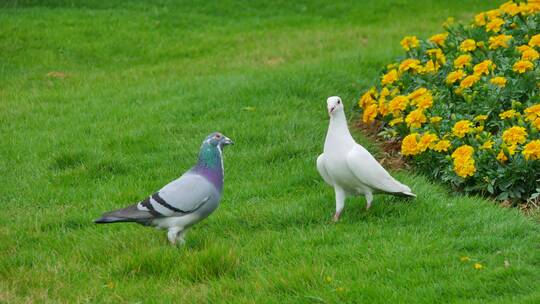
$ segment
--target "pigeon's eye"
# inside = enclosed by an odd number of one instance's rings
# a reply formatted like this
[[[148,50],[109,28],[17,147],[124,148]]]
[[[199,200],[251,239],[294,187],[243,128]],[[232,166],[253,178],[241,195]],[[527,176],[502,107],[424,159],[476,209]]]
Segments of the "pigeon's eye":
[[[215,137],[216,139],[220,139],[221,137],[221,135],[217,134]]]
[[[337,103],[340,104],[341,102],[339,99]]]

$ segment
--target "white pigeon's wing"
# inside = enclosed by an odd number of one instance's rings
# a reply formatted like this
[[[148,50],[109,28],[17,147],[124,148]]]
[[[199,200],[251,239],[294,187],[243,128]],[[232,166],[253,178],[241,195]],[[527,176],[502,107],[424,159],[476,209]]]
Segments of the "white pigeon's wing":
[[[317,159],[317,167],[318,171],[323,179],[324,179],[324,181],[330,185],[333,185],[333,183],[326,169],[324,162],[324,153],[320,155],[319,155]]]
[[[218,194],[213,185],[205,178],[199,175],[187,173],[163,187],[163,188],[138,204],[139,210],[149,211],[156,215],[167,216],[180,216],[184,214],[188,214],[194,212],[207,202],[214,196]]]
[[[391,193],[410,193],[410,188],[400,183],[391,176],[368,151],[360,145],[355,144],[352,150],[347,155],[347,161],[349,168],[358,179],[362,183],[376,190]]]

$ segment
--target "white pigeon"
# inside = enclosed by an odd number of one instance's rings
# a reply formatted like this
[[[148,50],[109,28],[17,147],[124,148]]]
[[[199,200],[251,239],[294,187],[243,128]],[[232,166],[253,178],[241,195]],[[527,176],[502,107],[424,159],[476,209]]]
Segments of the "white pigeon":
[[[334,187],[336,202],[336,212],[332,220],[338,221],[345,204],[345,199],[350,196],[364,195],[367,202],[366,210],[370,208],[373,198],[373,194],[385,193],[402,196],[415,197],[410,188],[394,179],[365,148],[355,142],[349,131],[344,111],[343,103],[339,97],[335,96],[327,98],[327,108],[330,118],[329,126],[324,145],[324,152],[317,158],[317,168],[324,181]]]

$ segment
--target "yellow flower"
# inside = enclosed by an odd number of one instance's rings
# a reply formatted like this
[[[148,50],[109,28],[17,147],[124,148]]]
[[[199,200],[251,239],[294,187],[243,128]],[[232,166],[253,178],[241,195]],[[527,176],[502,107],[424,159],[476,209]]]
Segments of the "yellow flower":
[[[496,158],[499,162],[503,163],[507,161],[508,159],[504,152],[502,151],[504,150],[500,150],[500,151],[497,156]]]
[[[520,60],[513,65],[513,70],[516,72],[520,73],[524,73],[529,70],[532,70],[534,66],[532,62],[525,60]]]
[[[466,74],[462,71],[464,70],[456,70],[458,71],[453,71],[448,74],[446,78],[446,83],[448,84],[452,84],[466,76]]]
[[[496,19],[496,18],[501,16],[501,11],[497,9],[494,9],[486,12],[486,17],[487,15],[488,20],[492,20]]]
[[[460,86],[463,89],[468,88],[475,84],[480,78],[478,75],[471,75],[469,76],[468,76],[461,81]]]
[[[419,41],[416,36],[407,36],[403,38],[400,43],[402,46],[404,50],[408,51],[412,48],[414,48],[418,47],[419,43]]]
[[[363,122],[366,123],[370,123],[375,120],[376,117],[378,112],[378,109],[376,104],[371,104],[364,109],[363,118]]]
[[[469,65],[471,61],[472,57],[470,55],[466,54],[465,55],[461,55],[454,60],[454,67],[457,68],[462,68]]]
[[[401,153],[405,156],[418,154],[418,144],[417,139],[418,133],[411,133],[404,138],[402,142],[401,149]]]
[[[540,56],[540,54],[535,50],[531,48],[522,52],[522,58],[520,59],[525,60],[532,61],[537,60]]]
[[[430,37],[429,40],[430,41],[440,46],[444,46],[444,43],[448,36],[448,33],[439,33],[441,34],[437,34]]]
[[[423,134],[418,143],[418,148],[420,152],[424,152],[427,148],[433,149],[435,145],[435,143],[438,139],[437,135],[428,132],[424,134]]]
[[[462,256],[460,259],[461,262],[466,262],[470,261],[470,257],[466,256]]]
[[[479,115],[475,117],[474,120],[477,121],[483,121],[487,120],[488,116],[489,115]]]
[[[415,71],[419,69],[420,65],[420,61],[416,59],[412,59],[410,58],[403,61],[402,61],[399,67],[399,70],[402,71],[409,71],[407,70]]]
[[[479,270],[484,268],[484,267],[483,265],[479,263],[475,263],[474,265],[474,269]]]
[[[451,145],[450,141],[446,140],[441,140],[433,147],[433,151],[434,150],[438,152],[444,152],[448,151],[448,150],[451,146]]]
[[[512,37],[511,35],[507,35],[501,34],[501,35],[490,37],[489,40],[490,45],[489,48],[492,49],[496,49],[500,47],[507,48],[508,48],[508,43]]]
[[[531,122],[534,128],[540,131],[540,117],[538,118],[535,119],[535,120]]]
[[[531,46],[526,45],[522,45],[518,47],[517,46],[518,51],[522,53],[525,51],[533,49],[534,48],[529,47]]]
[[[500,87],[505,87],[507,81],[505,77],[497,76],[499,77],[495,77],[490,80],[491,83]]]
[[[511,109],[503,112],[499,114],[499,117],[502,119],[510,119],[516,116],[516,114],[517,114],[515,110]]]
[[[492,149],[492,148],[494,144],[494,142],[489,140],[485,142],[484,142],[481,147],[482,149],[486,149],[487,150]]]
[[[436,124],[440,122],[441,120],[442,122],[442,117],[438,116],[434,116],[430,118],[430,122]]]
[[[540,159],[540,140],[534,140],[525,145],[523,150],[522,153],[528,161],[529,160],[533,160]]]
[[[398,78],[398,74],[396,69],[392,69],[386,74],[382,76],[381,84],[384,85],[391,84],[395,82]]]
[[[539,47],[540,45],[540,34],[535,34],[537,35],[532,36],[528,44],[530,45],[528,46],[535,47]]]
[[[403,117],[398,117],[393,119],[389,122],[390,127],[391,126],[394,126],[395,125],[403,122],[404,121]]]
[[[395,97],[389,102],[389,109],[391,113],[395,116],[398,116],[407,106],[409,102],[409,100],[407,97],[402,95],[399,95]]]
[[[392,93],[387,89],[389,88],[383,87],[380,93],[380,99],[384,99]]]
[[[422,110],[420,109],[416,109],[418,110],[411,111],[407,116],[405,120],[408,126],[412,128],[420,128],[422,124],[426,122],[427,120],[426,116],[424,115]]]
[[[504,25],[505,21],[503,19],[499,18],[494,18],[494,19],[487,23],[486,26],[486,31],[488,32],[492,31],[496,33],[500,31],[501,30],[501,26]]]
[[[484,12],[477,14],[474,18],[475,24],[478,26],[484,26],[486,23],[486,16]]]
[[[526,120],[531,121],[533,121],[539,117],[540,117],[540,103],[539,103],[525,109],[524,112],[526,115]]]
[[[462,138],[468,133],[472,131],[471,127],[472,125],[472,123],[470,121],[466,120],[461,120],[457,122],[456,122],[452,130],[454,135],[460,138]]]
[[[476,48],[476,42],[472,39],[465,39],[460,45],[460,49],[463,51],[474,51]]]
[[[384,98],[380,98],[379,101],[378,107],[378,111],[383,117],[387,115],[389,112],[388,105],[386,104],[386,100]]]
[[[490,67],[491,69],[495,69],[495,64],[490,60],[485,60],[481,62],[474,66],[473,71],[474,69],[474,74],[478,75],[487,74],[485,75],[489,74]]]
[[[375,103],[375,99],[373,99],[373,98],[370,91],[369,91],[365,93],[364,93],[358,103],[359,107],[363,109],[369,105]]]
[[[427,92],[422,95],[413,99],[411,103],[415,104],[416,105],[418,109],[420,109],[424,110],[430,108],[433,104],[433,98],[430,92],[429,91],[425,91]]]
[[[469,176],[473,176],[476,170],[475,166],[475,162],[472,156],[474,152],[474,150],[471,146],[467,145],[463,145],[458,148],[453,152],[451,156],[454,160],[453,162],[454,170],[458,176],[465,178]]]
[[[509,1],[500,6],[500,9],[505,13],[511,16],[514,16],[518,14],[521,10],[517,4],[511,1]]]
[[[434,63],[433,60],[429,60],[423,68],[422,66],[419,70],[420,73],[432,73],[436,72],[439,68],[440,67],[438,63]]]
[[[513,126],[503,132],[502,138],[505,143],[509,145],[522,144],[526,141],[527,136],[528,136],[526,131],[525,128],[517,126]]]
[[[426,54],[432,57],[435,57],[436,60],[441,63],[444,64],[446,63],[446,58],[443,52],[440,48],[436,48],[434,49],[430,49],[426,51]]]
[[[407,95],[409,96],[407,96],[410,100],[414,100],[427,93],[429,91],[426,88],[422,87],[419,88]]]

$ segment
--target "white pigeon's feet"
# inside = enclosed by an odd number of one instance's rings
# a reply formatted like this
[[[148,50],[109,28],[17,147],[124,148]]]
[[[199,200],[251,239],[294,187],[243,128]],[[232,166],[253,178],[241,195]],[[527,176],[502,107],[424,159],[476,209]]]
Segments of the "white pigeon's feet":
[[[169,241],[172,245],[176,245],[178,241],[179,236],[182,232],[183,228],[181,227],[170,227],[167,234],[167,237]],[[183,240],[183,234],[179,237]]]
[[[336,212],[333,217],[333,221],[334,223],[338,222],[341,214],[341,210],[340,212]]]

